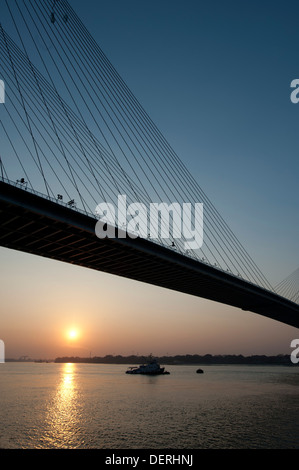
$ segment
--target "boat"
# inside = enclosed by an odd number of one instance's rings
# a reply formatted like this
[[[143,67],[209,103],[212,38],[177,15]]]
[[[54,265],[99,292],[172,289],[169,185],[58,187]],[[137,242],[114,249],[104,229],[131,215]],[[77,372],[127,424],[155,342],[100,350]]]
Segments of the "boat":
[[[153,359],[147,364],[140,365],[139,367],[137,366],[129,367],[127,371],[125,372],[128,374],[134,374],[153,375],[169,375],[170,373],[166,371],[165,372],[165,368],[160,366],[155,359]]]

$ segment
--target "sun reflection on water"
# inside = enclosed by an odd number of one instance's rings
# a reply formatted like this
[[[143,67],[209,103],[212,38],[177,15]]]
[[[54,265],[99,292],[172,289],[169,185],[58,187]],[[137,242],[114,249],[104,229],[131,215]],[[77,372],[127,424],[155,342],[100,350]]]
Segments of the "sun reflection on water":
[[[81,414],[80,395],[76,378],[76,364],[70,363],[66,363],[62,365],[60,380],[54,395],[49,405],[46,419],[47,429],[43,440],[46,441],[49,447],[59,448],[76,447],[80,446],[80,420]]]

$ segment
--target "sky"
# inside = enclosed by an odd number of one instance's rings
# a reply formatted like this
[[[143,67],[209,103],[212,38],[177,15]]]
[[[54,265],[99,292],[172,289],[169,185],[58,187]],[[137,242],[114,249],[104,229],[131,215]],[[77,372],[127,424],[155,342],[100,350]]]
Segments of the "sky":
[[[217,0],[213,2],[198,0],[100,0],[69,0],[71,4],[109,59],[190,171],[271,284],[275,285],[298,268],[299,236],[298,205],[299,105],[290,101],[290,82],[299,76],[299,32],[297,23],[299,2]],[[98,356],[109,354],[171,355],[180,354],[290,354],[290,342],[298,336],[298,330],[285,324],[225,305],[95,271],[11,250],[0,248],[1,264],[0,281],[1,309],[0,337],[5,343],[6,357],[52,358],[63,355]],[[72,329],[78,330],[78,337],[70,339],[67,333]]]

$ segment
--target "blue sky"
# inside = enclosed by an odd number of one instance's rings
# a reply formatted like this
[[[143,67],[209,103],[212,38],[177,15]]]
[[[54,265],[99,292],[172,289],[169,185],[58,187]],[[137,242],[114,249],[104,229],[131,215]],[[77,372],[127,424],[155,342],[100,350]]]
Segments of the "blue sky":
[[[290,102],[290,82],[299,76],[299,32],[298,27],[299,3],[294,1],[254,1],[137,0],[69,0],[72,6],[112,63],[210,199],[270,282],[274,285],[298,268],[299,236],[298,197],[299,151],[299,106]],[[173,322],[175,331],[165,346],[157,345],[157,353],[240,353],[286,353],[297,330],[255,315],[209,302],[154,288],[69,266],[2,249],[4,302],[22,325],[18,304],[7,291],[13,281],[17,291],[29,268],[31,286],[38,286],[41,278],[58,288],[66,277],[82,288],[82,295],[76,304],[84,305],[83,292],[87,284],[95,286],[100,279],[107,287],[106,309],[111,300],[110,293],[118,288],[130,322],[134,325],[145,303],[157,322],[161,320],[168,330]],[[127,353],[142,348],[142,341],[129,347],[119,346],[115,338],[110,350],[108,342],[104,347],[93,346],[98,353]],[[16,323],[9,323],[8,314],[2,312],[7,335],[6,345],[13,337]],[[39,312],[28,296],[28,307],[33,322]],[[111,302],[116,323],[123,313],[123,308]],[[90,322],[95,321],[97,297],[91,300]],[[188,329],[184,330],[180,309],[189,312]],[[197,338],[190,333],[204,327],[208,333]],[[15,341],[11,340],[11,353],[22,353]],[[131,287],[137,296],[127,297]],[[23,351],[30,348],[24,339]],[[76,312],[76,321],[80,323],[80,313]],[[158,313],[162,305],[166,314]],[[32,354],[41,349],[32,348]],[[73,297],[70,280],[69,291]],[[145,348],[151,346],[148,339]],[[49,346],[48,353],[54,349]]]
[[[290,102],[290,82],[299,75],[298,59],[299,35],[296,20],[299,8],[297,2],[263,1],[143,1],[88,1],[83,3],[75,0],[71,3],[113,64],[183,161],[196,177],[198,182],[271,282],[275,284],[297,268],[299,231],[298,202],[299,143],[298,139],[299,107]]]

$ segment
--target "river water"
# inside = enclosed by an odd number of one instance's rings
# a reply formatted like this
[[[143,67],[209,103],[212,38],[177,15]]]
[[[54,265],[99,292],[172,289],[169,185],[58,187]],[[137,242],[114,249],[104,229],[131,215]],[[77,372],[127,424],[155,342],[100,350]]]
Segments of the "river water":
[[[204,374],[196,374],[197,366],[165,366],[170,375],[152,377],[125,374],[125,365],[32,363],[6,363],[0,365],[0,449],[27,449],[187,449],[299,449],[299,367],[275,366],[239,366],[235,365],[203,366]]]

